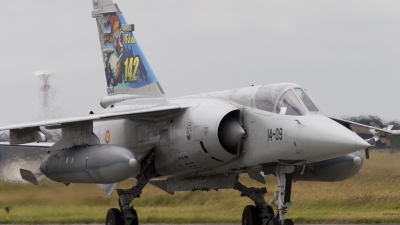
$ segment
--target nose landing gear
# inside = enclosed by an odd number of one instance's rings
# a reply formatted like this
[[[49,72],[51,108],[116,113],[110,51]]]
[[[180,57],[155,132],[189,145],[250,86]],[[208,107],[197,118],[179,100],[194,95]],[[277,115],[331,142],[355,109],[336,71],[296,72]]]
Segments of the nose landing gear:
[[[279,221],[281,225],[294,225],[293,221],[289,219],[285,219],[285,214],[287,213],[287,209],[290,204],[292,204],[291,199],[291,190],[293,177],[293,173],[295,168],[294,166],[276,166],[275,169],[275,176],[277,177],[278,183],[278,189],[275,193],[275,199],[270,201],[270,204],[272,204],[276,206],[278,210],[276,217]]]

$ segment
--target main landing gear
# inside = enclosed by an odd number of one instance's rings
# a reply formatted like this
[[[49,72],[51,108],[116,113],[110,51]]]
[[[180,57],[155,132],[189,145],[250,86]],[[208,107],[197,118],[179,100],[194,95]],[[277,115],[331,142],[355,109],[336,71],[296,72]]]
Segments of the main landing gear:
[[[275,166],[275,175],[278,181],[278,189],[275,193],[275,199],[270,201],[270,204],[277,206],[277,213],[275,217],[274,212],[271,206],[267,205],[264,198],[264,194],[267,193],[266,188],[255,188],[253,187],[249,188],[242,184],[238,181],[236,181],[234,189],[235,189],[241,192],[241,196],[245,196],[249,198],[254,201],[255,205],[249,205],[244,208],[242,216],[242,225],[293,225],[293,221],[289,219],[285,219],[285,215],[287,212],[287,208],[291,203],[290,197],[291,193],[292,178],[294,170],[294,166]]]
[[[154,158],[154,153],[151,153],[145,161],[146,165],[145,164],[143,168],[141,173],[137,177],[137,184],[130,189],[116,189],[119,197],[119,201],[118,201],[120,209],[114,208],[109,209],[107,213],[106,220],[106,225],[138,225],[138,217],[135,209],[130,204],[135,198],[139,198],[141,194],[143,189],[150,179],[154,177],[157,173],[153,164]]]

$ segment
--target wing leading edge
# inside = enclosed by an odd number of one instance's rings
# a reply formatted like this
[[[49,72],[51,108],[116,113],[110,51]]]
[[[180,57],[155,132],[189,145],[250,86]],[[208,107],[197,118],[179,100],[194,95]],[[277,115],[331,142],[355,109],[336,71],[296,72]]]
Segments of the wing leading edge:
[[[37,127],[44,126],[52,128],[61,128],[65,125],[69,124],[80,123],[90,121],[100,121],[121,119],[148,118],[155,118],[169,116],[179,111],[183,108],[178,105],[161,105],[138,109],[120,111],[100,113],[98,114],[92,114],[87,116],[58,119],[43,121],[27,123],[18,124],[5,126],[0,127],[0,131],[5,130],[15,130],[20,129],[33,128]]]
[[[9,145],[18,145],[35,142],[42,143],[48,140],[39,127],[44,126],[48,129],[62,129],[62,139],[50,147],[50,150],[54,150],[72,147],[78,143],[82,145],[95,145],[100,143],[97,136],[93,132],[93,122],[102,121],[124,119],[140,119],[155,120],[172,116],[185,107],[174,104],[169,105],[164,103],[155,105],[142,107],[133,109],[115,110],[112,107],[98,114],[91,114],[86,116],[51,120],[11,125],[0,127],[0,130],[10,130],[10,138]],[[72,141],[71,137],[77,140]]]

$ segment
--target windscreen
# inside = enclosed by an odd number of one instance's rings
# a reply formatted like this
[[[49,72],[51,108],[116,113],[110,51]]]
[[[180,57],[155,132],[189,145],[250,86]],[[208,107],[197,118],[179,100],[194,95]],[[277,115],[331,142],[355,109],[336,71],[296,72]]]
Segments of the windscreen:
[[[302,101],[306,107],[310,112],[316,112],[320,111],[318,109],[313,102],[309,97],[303,90],[299,88],[295,88],[295,91],[297,95]]]
[[[270,112],[273,112],[274,107],[276,102],[277,101],[279,96],[282,92],[288,85],[286,84],[275,84],[271,85],[265,85],[260,88],[257,93],[255,99],[255,104],[256,108]]]
[[[300,102],[292,90],[289,90],[285,92],[285,93],[280,99],[277,106],[276,111],[276,113],[286,115],[291,115],[300,116],[304,115],[306,111],[305,110]]]

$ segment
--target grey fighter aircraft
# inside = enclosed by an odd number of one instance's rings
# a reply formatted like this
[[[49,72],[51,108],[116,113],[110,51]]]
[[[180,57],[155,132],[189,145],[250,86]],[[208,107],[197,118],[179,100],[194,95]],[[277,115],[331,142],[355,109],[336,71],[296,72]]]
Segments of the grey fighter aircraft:
[[[47,140],[40,127],[63,130],[61,140],[48,147],[48,154],[37,171],[20,170],[22,178],[37,185],[37,178],[43,175],[56,182],[68,183],[95,183],[109,195],[113,192],[118,183],[129,178],[137,178],[137,184],[129,189],[117,189],[119,207],[107,211],[106,224],[112,225],[123,224],[138,225],[138,216],[131,202],[140,196],[143,188],[150,183],[171,194],[177,191],[211,190],[232,188],[253,200],[255,204],[244,207],[242,218],[243,225],[293,225],[292,220],[284,218],[291,201],[291,187],[294,180],[317,181],[336,181],[351,177],[361,169],[363,160],[359,150],[367,149],[379,138],[387,139],[399,132],[372,126],[367,126],[325,116],[305,89],[298,85],[289,83],[262,85],[176,98],[166,98],[161,86],[133,35],[134,26],[126,22],[118,6],[111,0],[93,0],[92,17],[96,19],[106,78],[108,95],[100,100],[103,111],[80,117],[4,126],[0,130],[10,130],[10,145],[28,145],[33,142],[43,143]],[[275,193],[275,198],[267,204],[264,198],[266,188],[247,187],[238,181],[239,174],[246,173],[253,179],[264,183],[261,171],[266,175],[273,174],[278,179],[278,189]],[[375,134],[371,140],[362,140],[354,131]],[[276,207],[275,213],[271,205]]]

